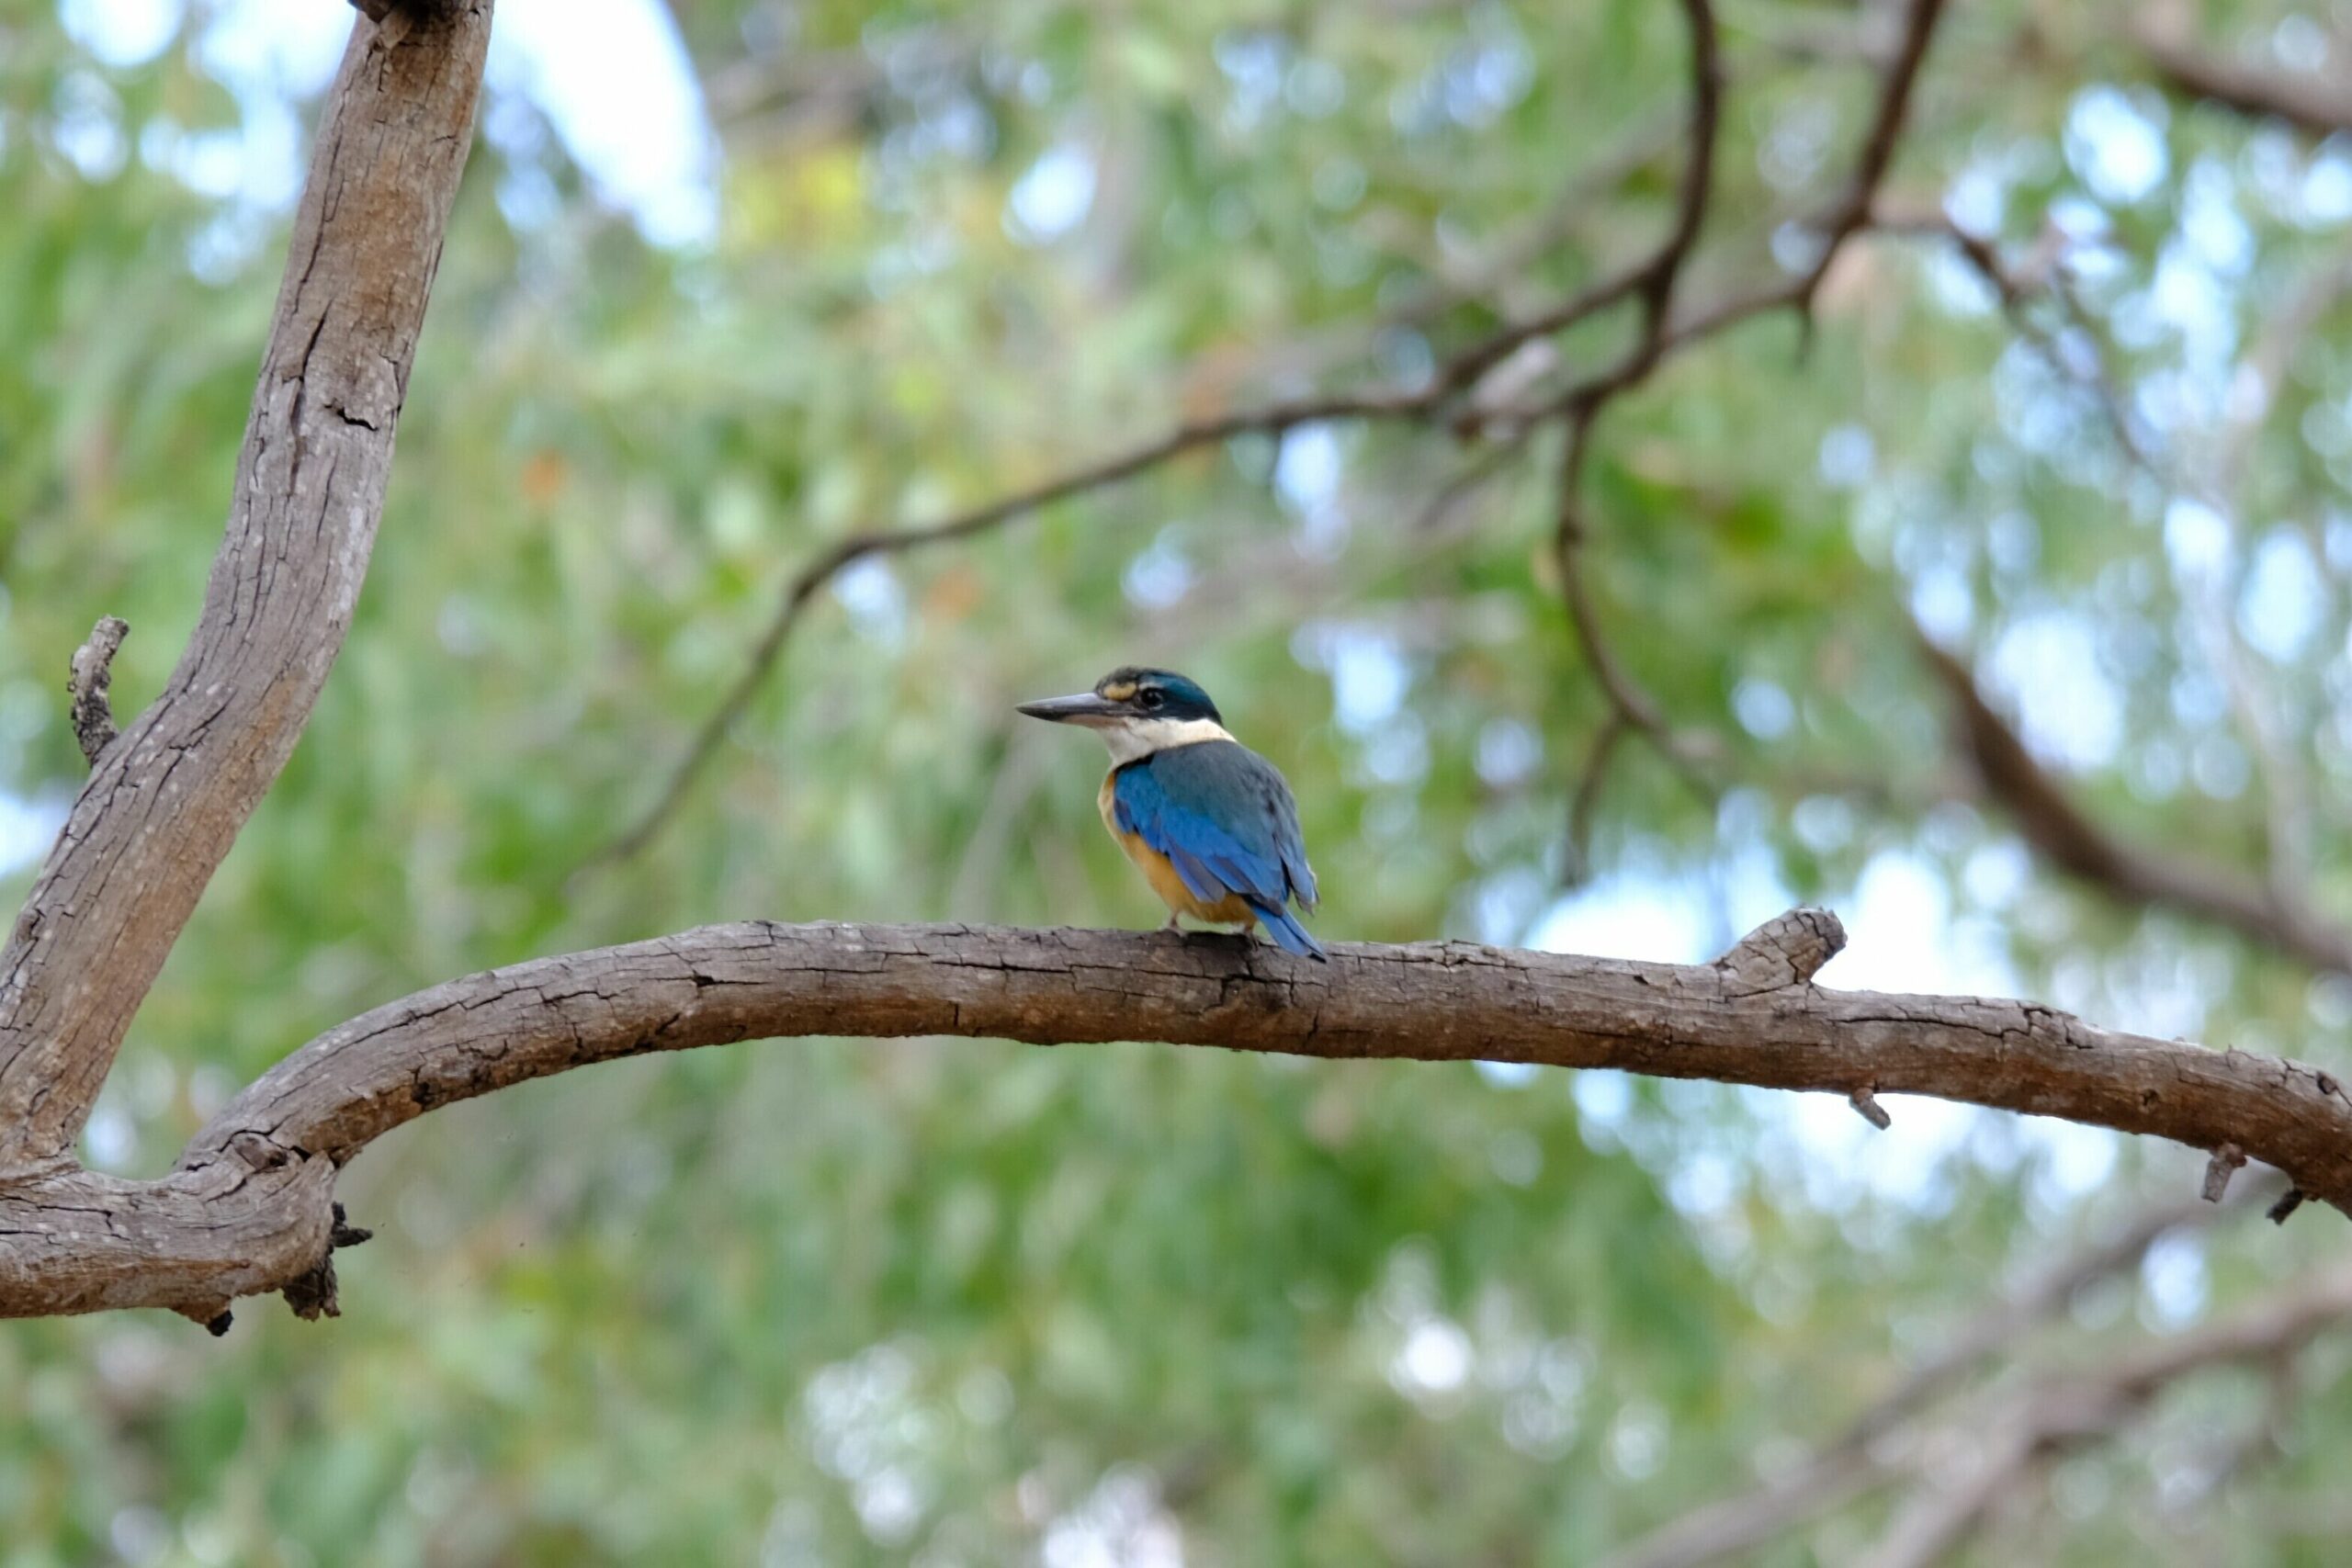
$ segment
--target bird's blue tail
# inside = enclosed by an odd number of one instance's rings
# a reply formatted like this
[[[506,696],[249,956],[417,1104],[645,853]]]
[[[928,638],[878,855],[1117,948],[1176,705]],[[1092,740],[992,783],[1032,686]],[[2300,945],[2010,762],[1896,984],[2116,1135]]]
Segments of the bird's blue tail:
[[[1262,906],[1253,906],[1270,938],[1285,951],[1295,955],[1312,958],[1319,962],[1327,961],[1325,951],[1285,906],[1270,909]]]

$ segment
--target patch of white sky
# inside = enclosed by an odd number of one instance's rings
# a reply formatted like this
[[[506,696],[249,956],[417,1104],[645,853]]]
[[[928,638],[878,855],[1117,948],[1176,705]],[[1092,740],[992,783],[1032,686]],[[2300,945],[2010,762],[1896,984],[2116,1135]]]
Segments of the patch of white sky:
[[[2090,771],[2111,761],[2120,750],[2126,731],[2122,694],[2102,668],[2097,626],[2086,615],[2071,609],[2053,608],[2022,614],[2010,621],[1991,648],[1987,682],[2016,713],[2025,743],[2042,760],[2071,771]]]
[[[907,635],[908,608],[906,592],[896,572],[881,558],[870,557],[846,567],[832,580],[831,592],[860,631],[888,648],[901,647]]]
[[[0,791],[0,874],[6,874],[30,866],[46,852],[64,821],[69,804],[63,796],[26,798]]]
[[[1273,482],[1277,501],[1298,521],[1300,544],[1311,554],[1329,558],[1345,543],[1349,523],[1342,497],[1345,460],[1339,432],[1328,424],[1315,424],[1294,431],[1282,441],[1274,467]]]
[[[28,796],[0,789],[0,875],[11,874],[34,865],[48,850],[65,822],[72,798],[65,789],[51,785]],[[14,772],[14,761],[48,725],[62,718],[59,704],[49,683],[22,676],[0,683],[0,768]],[[0,584],[0,626],[12,612],[12,599],[5,584]]]
[[[1092,154],[1082,145],[1063,142],[1045,151],[1014,184],[1010,193],[1004,222],[1008,234],[1031,243],[1049,243],[1075,230],[1091,209],[1096,187],[1096,164]]]

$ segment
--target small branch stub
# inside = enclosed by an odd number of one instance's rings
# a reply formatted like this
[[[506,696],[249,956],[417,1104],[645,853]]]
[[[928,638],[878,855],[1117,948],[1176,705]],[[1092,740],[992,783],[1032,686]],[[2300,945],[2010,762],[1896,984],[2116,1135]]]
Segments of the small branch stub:
[[[2218,1203],[2224,1198],[2232,1175],[2247,1161],[2244,1152],[2235,1143],[2223,1143],[2213,1151],[2205,1172],[2201,1190],[2201,1197],[2206,1202]]]
[[[93,767],[118,735],[110,706],[111,663],[128,634],[128,624],[117,616],[100,616],[87,640],[72,657],[67,688],[71,698],[71,718],[76,739],[87,763]]]
[[[1879,1131],[1890,1130],[1892,1122],[1891,1115],[1877,1100],[1872,1088],[1866,1086],[1855,1089],[1849,1096],[1849,1103],[1860,1116]]]
[[[335,1201],[332,1209],[332,1225],[327,1248],[313,1268],[283,1287],[282,1295],[297,1316],[311,1322],[322,1316],[340,1316],[339,1288],[333,1255],[336,1249],[356,1247],[372,1239],[372,1230],[347,1224],[344,1204]]]
[[[1804,987],[1846,944],[1847,935],[1836,913],[1824,908],[1800,908],[1790,910],[1749,932],[1717,962],[1716,968],[1724,975],[1729,991],[1737,997]]]
[[[2304,1202],[2305,1195],[2301,1189],[2290,1187],[2277,1201],[2267,1213],[2267,1217],[2275,1224],[2282,1224]]]

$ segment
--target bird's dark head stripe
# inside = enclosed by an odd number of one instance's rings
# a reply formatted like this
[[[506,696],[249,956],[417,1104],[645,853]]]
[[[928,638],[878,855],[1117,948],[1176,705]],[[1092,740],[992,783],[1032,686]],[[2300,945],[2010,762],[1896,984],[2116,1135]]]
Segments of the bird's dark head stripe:
[[[1170,671],[1127,666],[1114,671],[1096,684],[1095,693],[1105,700],[1129,706],[1146,716],[1180,720],[1204,719],[1221,724],[1221,714],[1204,688],[1187,676]]]

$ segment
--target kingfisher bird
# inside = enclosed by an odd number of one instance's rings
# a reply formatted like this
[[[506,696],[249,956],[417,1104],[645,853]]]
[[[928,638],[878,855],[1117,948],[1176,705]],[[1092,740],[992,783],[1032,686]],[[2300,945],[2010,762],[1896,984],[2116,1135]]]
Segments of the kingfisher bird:
[[[1176,931],[1180,915],[1218,926],[1262,923],[1270,939],[1288,953],[1324,962],[1326,953],[1287,906],[1292,899],[1309,911],[1317,904],[1317,881],[1307,861],[1292,793],[1278,769],[1230,736],[1214,702],[1196,682],[1170,671],[1122,667],[1103,678],[1091,692],[1018,705],[1024,716],[1096,729],[1109,747],[1113,764],[1097,801],[1105,826],[1171,912],[1166,929]]]

